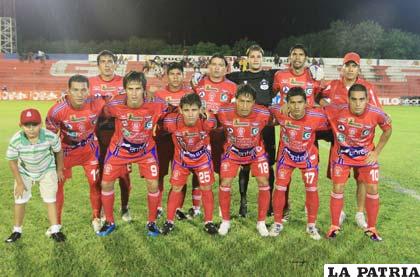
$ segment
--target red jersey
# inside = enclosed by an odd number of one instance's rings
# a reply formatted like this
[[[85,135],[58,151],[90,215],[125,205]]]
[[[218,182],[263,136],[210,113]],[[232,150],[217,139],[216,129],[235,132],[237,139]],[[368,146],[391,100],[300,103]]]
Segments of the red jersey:
[[[109,81],[107,81],[103,80],[99,75],[94,77],[89,78],[89,83],[91,96],[100,96],[105,99],[108,100],[115,96],[120,94],[124,94],[123,81],[123,77],[116,75],[115,74],[113,79]]]
[[[365,161],[369,152],[374,150],[375,146],[373,142],[375,134],[375,129],[377,125],[384,131],[392,128],[390,117],[380,109],[372,106],[368,104],[364,113],[360,115],[355,115],[350,112],[348,104],[344,104],[340,105],[330,105],[324,108],[334,135],[334,143],[332,153],[332,161],[339,164],[354,166],[362,166],[367,165]]]
[[[183,87],[179,90],[175,92],[172,91],[171,92],[167,86],[165,89],[158,90],[154,95],[155,97],[160,98],[165,101],[168,105],[170,105],[178,107],[181,99],[185,94],[191,93],[194,91],[189,87]]]
[[[318,149],[314,144],[316,130],[328,129],[328,121],[326,116],[322,109],[311,109],[307,108],[304,117],[297,120],[280,112],[280,105],[275,105],[269,108],[271,112],[279,124],[281,128],[280,138],[277,159],[278,163],[298,168],[315,168],[318,164]]]
[[[178,113],[172,113],[165,117],[163,121],[163,128],[167,131],[172,134],[172,140],[175,146],[174,156],[174,160],[185,167],[192,168],[199,167],[211,161],[211,152],[209,132],[216,127],[217,122],[213,114],[206,120],[200,118],[194,126],[186,126],[184,123],[183,116]]]
[[[303,88],[306,93],[308,107],[313,107],[315,104],[315,98],[317,94],[321,91],[321,83],[313,79],[310,72],[306,67],[301,75],[297,75],[290,69],[283,71],[277,71],[274,77],[273,90],[280,93],[281,101],[281,105],[286,103],[286,96],[290,88],[295,87],[299,87]]]
[[[67,99],[62,103],[56,103],[48,112],[46,119],[46,128],[56,133],[60,132],[60,136],[62,143],[62,147],[65,152],[87,145],[89,142],[96,141],[96,138],[94,133],[99,116],[105,103],[103,99],[98,97],[99,98],[88,98],[81,109],[74,109]]]
[[[110,143],[107,158],[107,160],[112,153],[113,164],[125,164],[129,162],[134,162],[152,150],[155,146],[155,142],[153,139],[153,134],[156,124],[160,118],[167,110],[167,105],[163,102],[154,102],[144,103],[138,108],[129,108],[126,104],[126,95],[121,95],[108,103],[106,107],[110,115],[115,118],[115,131]]]
[[[211,81],[209,77],[206,76],[200,80],[200,82],[192,89],[201,97],[203,107],[212,112],[216,114],[223,105],[231,102],[231,101],[235,96],[237,88],[237,85],[233,82],[226,79],[220,82],[215,82]]]
[[[330,99],[330,103],[335,105],[346,104],[348,103],[348,89],[351,87],[346,87],[343,78],[339,80],[334,80],[330,82],[327,86],[322,92],[322,97]],[[367,89],[369,97],[369,104],[376,107],[382,108],[382,107],[379,101],[376,87],[372,84],[363,79],[358,78],[354,84],[359,84],[364,85]]]
[[[261,133],[264,127],[268,124],[270,116],[269,110],[266,107],[255,104],[250,114],[246,117],[239,116],[236,112],[236,105],[232,103],[220,108],[217,118],[223,127],[227,138],[224,147],[224,156],[241,164],[248,164],[254,161],[260,157],[266,155],[262,138]]]

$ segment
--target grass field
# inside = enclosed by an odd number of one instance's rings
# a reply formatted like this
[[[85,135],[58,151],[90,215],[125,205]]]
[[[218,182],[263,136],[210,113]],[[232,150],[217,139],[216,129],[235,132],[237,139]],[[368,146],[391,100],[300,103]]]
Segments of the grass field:
[[[23,237],[18,243],[11,245],[0,243],[0,276],[27,275],[49,276],[56,275],[185,275],[227,275],[322,276],[324,263],[420,263],[420,229],[420,134],[419,129],[420,109],[416,107],[386,107],[393,120],[394,131],[390,141],[380,157],[381,167],[380,191],[381,203],[378,228],[385,241],[381,243],[372,243],[354,223],[355,203],[355,184],[352,179],[346,187],[345,210],[348,216],[340,236],[335,240],[314,241],[305,235],[304,186],[299,180],[300,174],[295,172],[291,190],[292,209],[291,220],[278,238],[261,238],[255,229],[256,217],[256,183],[252,180],[248,196],[250,216],[245,219],[233,218],[231,232],[225,237],[211,237],[203,231],[201,218],[190,221],[176,223],[176,228],[170,236],[151,238],[146,236],[145,226],[146,214],[146,190],[144,181],[140,180],[136,172],[132,175],[133,187],[130,201],[131,213],[135,220],[130,225],[117,218],[118,229],[109,237],[99,238],[94,234],[90,224],[90,208],[88,198],[88,187],[80,167],[73,171],[74,178],[67,183],[65,188],[66,198],[63,217],[64,231],[68,238],[66,243],[56,244],[44,235],[48,225],[46,210],[41,201],[37,187],[33,191],[33,197],[27,206]],[[44,117],[51,103],[45,102],[0,102],[0,152],[4,156],[9,139],[18,129],[19,110],[29,107],[40,108]],[[12,175],[4,158],[0,162],[0,216],[2,220],[0,227],[0,238],[4,239],[10,234],[13,223]],[[327,144],[323,143],[321,147],[321,174],[319,182],[320,204],[318,224],[323,236],[329,227],[329,196],[331,184],[324,176],[327,153]],[[233,190],[232,214],[237,215],[239,198],[238,190],[236,185]],[[186,208],[191,207],[189,195],[186,201]],[[215,222],[220,222],[216,209]],[[119,210],[119,204],[116,200],[115,211]],[[120,192],[116,189],[118,201]],[[267,222],[272,224],[272,217]],[[164,223],[162,218],[159,225]]]

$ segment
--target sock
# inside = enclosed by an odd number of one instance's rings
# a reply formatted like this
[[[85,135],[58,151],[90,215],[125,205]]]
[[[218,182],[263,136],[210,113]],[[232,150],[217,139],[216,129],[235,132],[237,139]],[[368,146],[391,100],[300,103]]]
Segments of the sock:
[[[22,226],[14,226],[13,228],[13,232],[23,233],[22,232]]]
[[[319,207],[319,195],[318,197],[317,187],[309,186],[307,187],[306,188],[306,203],[305,203],[307,210],[307,220],[308,224],[317,222],[316,221]]]
[[[50,229],[51,231],[51,233],[58,233],[60,230],[61,226],[57,224],[55,225],[51,225]]]
[[[157,210],[159,195],[159,191],[158,191],[154,193],[149,192],[148,195],[147,202],[148,200],[148,212],[149,210],[148,217],[148,222],[155,222],[156,220],[157,214]]]
[[[265,221],[266,215],[269,207],[270,201],[270,187],[267,185],[264,186],[260,185],[258,187],[259,191],[258,196],[258,221]]]
[[[287,187],[286,186],[276,185],[273,194],[273,198],[272,202],[274,215],[274,222],[277,223],[282,224],[283,213],[283,209],[285,204],[285,192],[287,191]]]
[[[56,195],[56,202],[57,218],[58,224],[61,224],[61,220],[63,207],[64,203],[64,182],[58,182],[58,189]]]
[[[214,200],[214,196],[212,191],[211,189],[209,190],[202,190],[201,192],[203,205],[204,207],[204,222],[208,222],[213,220]]]
[[[113,211],[114,203],[115,199],[114,190],[108,192],[102,191],[102,195],[101,200],[102,198],[103,207],[106,219],[106,221],[112,224],[114,223],[114,216]]]
[[[101,193],[101,189],[100,180],[97,181],[89,180],[90,192],[90,201],[92,210],[92,214],[93,218],[100,218],[100,213],[102,206]]]
[[[368,228],[373,228],[376,226],[377,218],[379,210],[379,194],[372,195],[367,193],[366,196],[365,205],[366,209],[367,217]]]
[[[229,221],[230,219],[230,204],[231,196],[230,187],[219,186],[219,205],[221,209],[222,215],[222,219],[226,221]]]
[[[335,226],[339,226],[339,220],[340,214],[342,210],[344,201],[343,196],[344,198],[344,194],[342,194],[331,192],[330,203],[331,223],[331,224]]]
[[[193,207],[200,207],[201,203],[202,196],[201,192],[202,193],[199,187],[193,187],[192,190],[192,201]]]

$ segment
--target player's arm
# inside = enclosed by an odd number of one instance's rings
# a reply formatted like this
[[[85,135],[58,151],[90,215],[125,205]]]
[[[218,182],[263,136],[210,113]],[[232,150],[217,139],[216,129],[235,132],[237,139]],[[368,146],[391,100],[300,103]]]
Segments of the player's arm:
[[[21,175],[18,169],[18,159],[13,159],[15,160],[9,160],[9,166],[16,181],[15,196],[18,198],[22,197],[24,192],[26,189]]]
[[[382,133],[378,142],[374,150],[370,152],[369,153],[366,162],[369,164],[373,164],[377,162],[380,154],[387,143],[392,134],[392,130],[391,121],[389,117],[385,114],[384,115],[382,121],[379,125],[382,130]]]
[[[55,116],[53,110],[54,112],[55,107],[54,107],[50,109],[47,115],[45,120],[46,128],[51,131],[57,134],[59,132],[60,128],[60,123],[58,117],[57,119],[58,113],[56,113]]]
[[[203,108],[202,107],[200,116],[204,121],[204,127],[206,131],[209,131],[216,128],[217,126],[217,121],[216,116],[212,113]]]

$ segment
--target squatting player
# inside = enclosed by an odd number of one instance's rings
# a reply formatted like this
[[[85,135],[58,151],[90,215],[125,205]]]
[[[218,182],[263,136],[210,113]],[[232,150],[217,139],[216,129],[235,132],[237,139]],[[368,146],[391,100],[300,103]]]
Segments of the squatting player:
[[[379,208],[379,196],[378,192],[379,170],[378,157],[392,134],[391,120],[382,110],[369,104],[367,88],[360,84],[355,84],[349,88],[348,97],[349,99],[348,104],[336,105],[330,105],[325,108],[328,119],[334,135],[334,142],[331,159],[331,174],[333,185],[330,202],[331,220],[331,227],[327,234],[327,238],[334,238],[340,230],[339,223],[340,214],[343,208],[344,188],[350,173],[352,167],[357,181],[366,187],[365,203],[367,216],[367,227],[364,232],[374,241],[382,241],[376,229],[376,225]],[[377,145],[374,144],[375,129],[378,125],[383,131]]]

